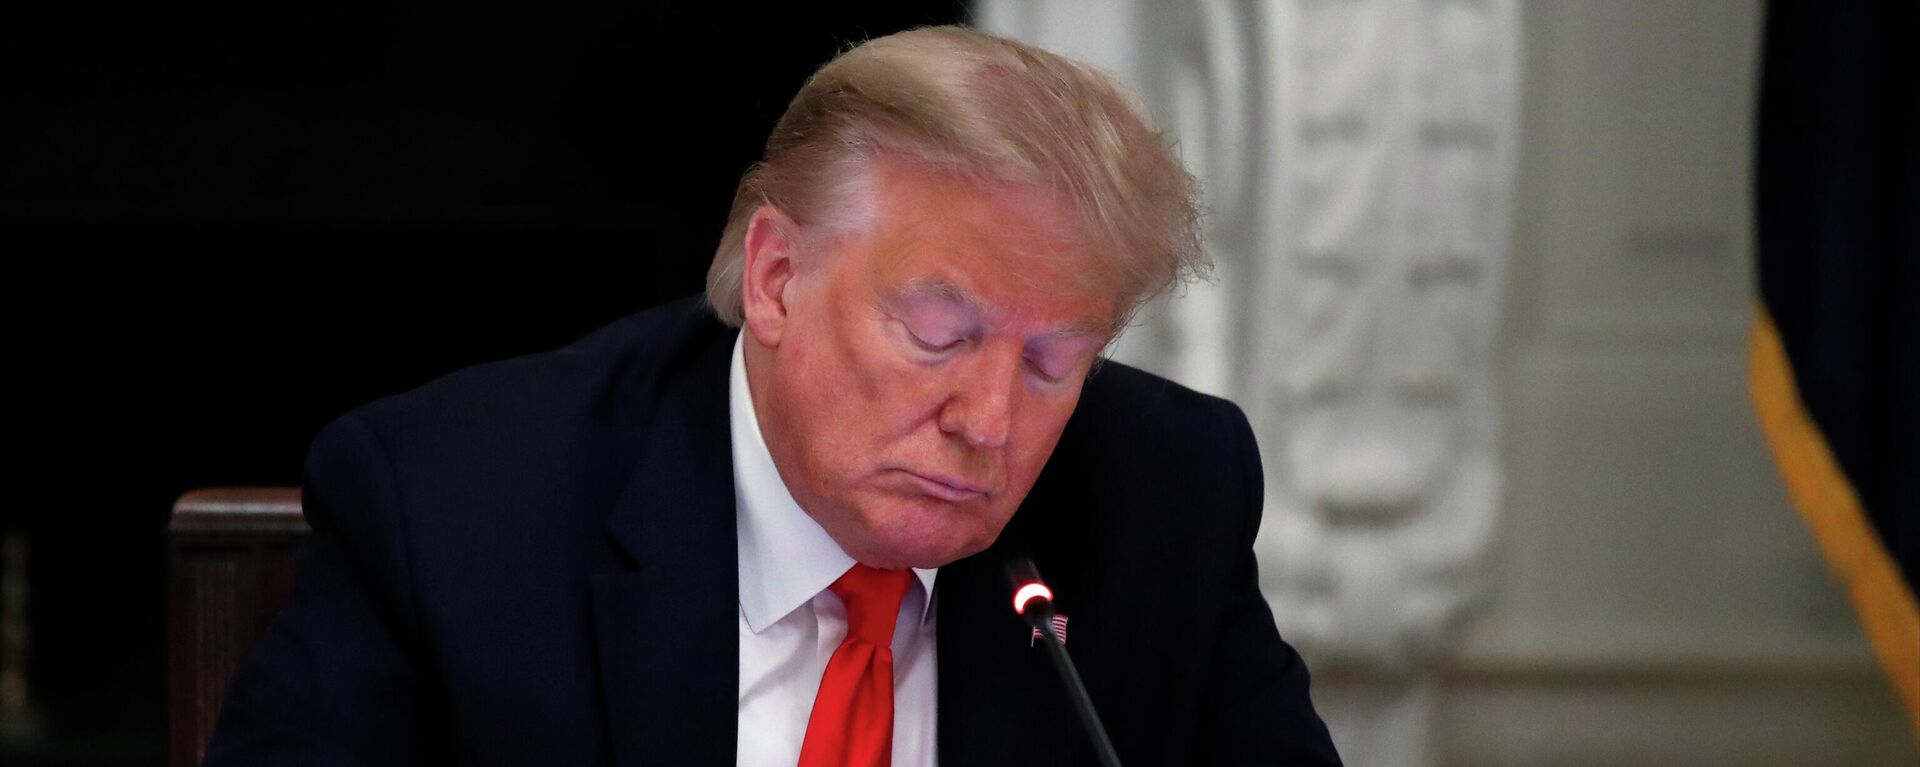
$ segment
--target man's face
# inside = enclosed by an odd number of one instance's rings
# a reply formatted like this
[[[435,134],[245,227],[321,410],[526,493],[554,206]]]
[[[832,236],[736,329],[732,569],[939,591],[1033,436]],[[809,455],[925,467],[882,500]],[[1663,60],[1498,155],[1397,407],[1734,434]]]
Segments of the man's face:
[[[756,409],[780,475],[800,505],[857,561],[883,568],[940,566],[984,549],[996,538],[1035,482],[1076,405],[1085,374],[1113,331],[1116,302],[1093,261],[1072,242],[1065,208],[1028,188],[961,182],[945,175],[877,163],[871,179],[878,208],[863,230],[808,249],[793,247],[789,274],[757,313],[749,296],[749,369]],[[785,309],[775,328],[762,321],[774,302]],[[765,286],[768,272],[748,264],[748,280]]]

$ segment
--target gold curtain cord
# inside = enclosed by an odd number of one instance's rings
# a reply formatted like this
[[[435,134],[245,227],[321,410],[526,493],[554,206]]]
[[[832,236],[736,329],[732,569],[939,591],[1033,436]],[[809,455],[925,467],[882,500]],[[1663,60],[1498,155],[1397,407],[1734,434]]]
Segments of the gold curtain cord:
[[[1852,485],[1841,470],[1817,424],[1813,422],[1798,393],[1782,341],[1765,305],[1757,301],[1750,343],[1749,387],[1759,420],[1794,504],[1812,531],[1832,571],[1846,589],[1875,652],[1912,717],[1916,737],[1920,737],[1920,608],[1880,538],[1873,531]]]

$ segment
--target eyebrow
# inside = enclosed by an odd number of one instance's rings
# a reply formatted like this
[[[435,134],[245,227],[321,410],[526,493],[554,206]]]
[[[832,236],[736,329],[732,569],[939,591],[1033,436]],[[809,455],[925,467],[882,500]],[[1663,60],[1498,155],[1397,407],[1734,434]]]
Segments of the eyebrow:
[[[908,297],[926,297],[937,298],[985,313],[983,305],[961,287],[943,279],[928,277],[917,277],[910,280],[901,295]]]
[[[965,307],[981,315],[989,314],[985,305],[961,287],[947,280],[935,277],[918,277],[909,280],[906,289],[900,294],[904,298],[919,297],[939,299]],[[1043,334],[1050,337],[1090,336],[1094,338],[1111,334],[1112,323],[1095,319],[1083,319],[1049,331]]]

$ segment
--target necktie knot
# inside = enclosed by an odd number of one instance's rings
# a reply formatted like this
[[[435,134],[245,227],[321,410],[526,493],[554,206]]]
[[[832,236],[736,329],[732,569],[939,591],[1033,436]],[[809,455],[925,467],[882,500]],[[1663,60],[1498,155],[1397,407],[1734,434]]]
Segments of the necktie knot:
[[[857,563],[828,588],[843,602],[847,610],[848,636],[855,637],[881,648],[890,648],[900,606],[914,578],[911,570],[880,570]]]

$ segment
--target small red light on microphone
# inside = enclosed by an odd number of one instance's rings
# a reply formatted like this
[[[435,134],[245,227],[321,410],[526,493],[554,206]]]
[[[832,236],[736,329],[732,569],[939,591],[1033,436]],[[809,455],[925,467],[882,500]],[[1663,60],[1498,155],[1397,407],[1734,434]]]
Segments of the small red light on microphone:
[[[1017,614],[1024,614],[1024,609],[1029,602],[1036,598],[1043,598],[1052,602],[1053,595],[1049,588],[1043,584],[1036,582],[1030,582],[1020,587],[1014,596],[1014,606]]]

